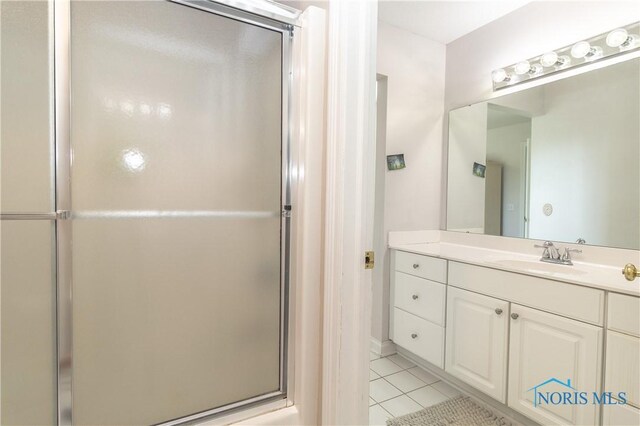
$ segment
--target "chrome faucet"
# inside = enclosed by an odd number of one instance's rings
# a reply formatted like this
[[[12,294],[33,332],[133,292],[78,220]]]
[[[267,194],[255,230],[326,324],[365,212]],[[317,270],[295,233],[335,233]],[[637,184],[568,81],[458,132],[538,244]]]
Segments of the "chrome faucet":
[[[554,245],[552,241],[545,241],[542,246],[537,244],[533,247],[540,248],[544,248],[542,256],[540,260],[550,262],[548,261],[560,260],[560,255],[558,251]]]
[[[577,249],[565,248],[561,256],[560,252],[551,241],[546,241],[541,245],[535,245],[536,248],[545,248],[539,261],[550,263],[572,266],[573,264],[571,257],[571,253],[582,253],[582,250]]]

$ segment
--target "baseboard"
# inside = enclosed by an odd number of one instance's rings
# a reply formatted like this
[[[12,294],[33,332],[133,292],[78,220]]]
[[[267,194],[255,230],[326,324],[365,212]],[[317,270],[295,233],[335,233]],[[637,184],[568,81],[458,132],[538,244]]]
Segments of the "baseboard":
[[[480,405],[484,405],[489,407],[497,413],[498,413],[514,424],[529,426],[537,425],[539,424],[509,407],[470,386],[449,374],[442,369],[431,364],[425,361],[408,351],[401,348],[397,348],[397,353],[413,362],[419,366],[448,384],[472,399]]]
[[[396,346],[391,340],[387,340],[383,342],[381,342],[375,338],[371,337],[370,342],[370,351],[382,357],[385,357],[396,353]]]

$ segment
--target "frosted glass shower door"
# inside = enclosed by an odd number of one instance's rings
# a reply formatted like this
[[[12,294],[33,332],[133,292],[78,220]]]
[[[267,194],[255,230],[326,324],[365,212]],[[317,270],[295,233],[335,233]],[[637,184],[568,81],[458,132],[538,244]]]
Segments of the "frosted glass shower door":
[[[210,12],[171,2],[75,2],[71,3],[71,147],[73,360],[72,375],[73,424],[152,424],[283,391],[281,381],[283,289],[281,245],[287,239],[282,230],[282,114],[283,32],[224,17]]]

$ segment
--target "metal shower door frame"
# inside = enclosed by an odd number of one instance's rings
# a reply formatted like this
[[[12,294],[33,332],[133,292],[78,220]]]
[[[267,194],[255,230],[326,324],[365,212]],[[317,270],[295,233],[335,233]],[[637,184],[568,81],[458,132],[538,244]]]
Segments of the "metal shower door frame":
[[[72,280],[72,221],[74,217],[71,201],[71,183],[72,159],[70,135],[71,61],[70,53],[71,33],[71,0],[53,0],[54,87],[55,157],[55,212],[46,217],[55,221],[55,242],[57,301],[57,415],[58,425],[73,425],[73,390],[72,385],[73,363],[73,344],[72,313],[73,309]],[[289,332],[289,318],[292,307],[289,302],[291,272],[291,253],[292,175],[294,166],[291,154],[292,133],[291,128],[293,74],[292,47],[297,15],[291,8],[292,16],[279,15],[273,11],[263,12],[240,1],[234,0],[205,1],[189,0],[164,0],[177,4],[281,33],[282,37],[281,150],[281,208],[280,329],[280,390],[172,420],[168,419],[163,425],[174,425],[204,420],[257,405],[287,398],[287,389],[294,379],[288,374],[290,370],[287,355],[292,336]]]

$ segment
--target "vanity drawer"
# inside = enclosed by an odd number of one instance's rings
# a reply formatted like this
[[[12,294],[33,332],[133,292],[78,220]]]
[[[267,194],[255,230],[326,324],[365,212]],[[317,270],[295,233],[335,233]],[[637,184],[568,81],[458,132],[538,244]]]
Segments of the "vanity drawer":
[[[640,336],[640,298],[632,296],[610,293],[608,304],[608,328],[637,336]]]
[[[444,354],[444,328],[397,308],[394,308],[394,328],[393,341],[399,346],[413,353],[423,359],[441,368],[444,368],[443,362]]]
[[[608,331],[607,336],[605,390],[614,394],[614,396],[619,392],[626,392],[627,399],[627,403],[635,406],[640,407],[640,367],[639,363],[640,355],[640,338],[626,335],[612,331]]]
[[[473,291],[528,306],[602,326],[604,317],[604,291],[535,277],[450,261],[449,266],[449,285]]]
[[[441,283],[446,283],[447,275],[447,261],[442,259],[425,256],[407,252],[396,251],[395,256],[395,270]]]
[[[446,285],[410,275],[400,272],[395,272],[395,283],[394,302],[395,306],[424,319],[434,323],[440,326],[444,326],[444,311],[446,296]]]

